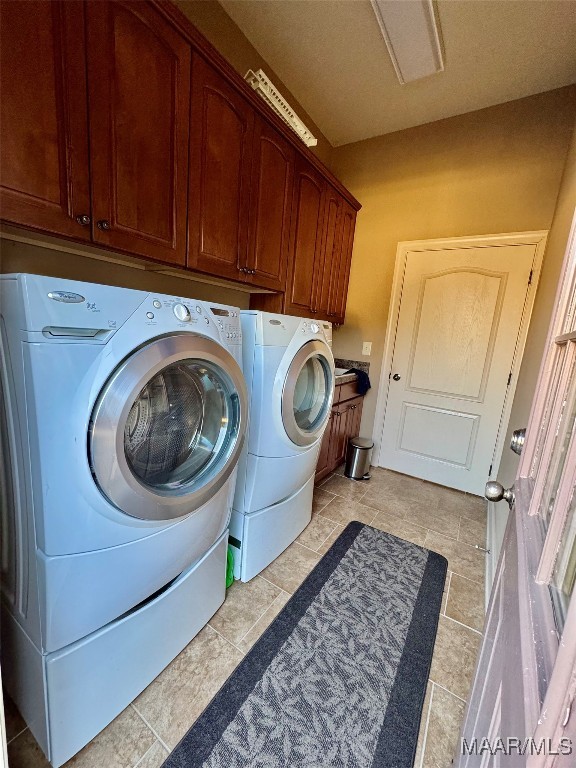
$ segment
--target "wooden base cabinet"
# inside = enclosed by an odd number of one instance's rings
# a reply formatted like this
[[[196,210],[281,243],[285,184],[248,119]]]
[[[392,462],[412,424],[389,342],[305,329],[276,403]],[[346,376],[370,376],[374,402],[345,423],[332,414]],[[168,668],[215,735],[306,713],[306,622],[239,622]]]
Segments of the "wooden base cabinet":
[[[333,471],[345,461],[348,442],[349,438],[357,436],[359,433],[363,402],[363,396],[356,395],[350,399],[337,403],[333,405],[321,446],[315,477],[318,482]],[[337,385],[335,399],[339,399]]]

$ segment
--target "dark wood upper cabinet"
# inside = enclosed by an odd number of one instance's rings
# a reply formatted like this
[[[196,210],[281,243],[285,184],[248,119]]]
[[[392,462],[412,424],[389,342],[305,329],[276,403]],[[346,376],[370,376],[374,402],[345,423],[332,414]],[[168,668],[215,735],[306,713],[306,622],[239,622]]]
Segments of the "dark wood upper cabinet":
[[[237,91],[214,69],[199,56],[195,56],[193,66],[191,133],[189,234],[188,267],[237,280],[246,275],[241,270],[246,263],[247,253],[249,210],[249,198],[254,120],[254,112]]]
[[[82,3],[54,3],[12,0],[0,3],[0,80],[1,102],[0,125],[0,218],[18,224],[80,239],[90,239],[89,217],[90,213],[86,82],[84,50],[84,7]]]
[[[286,283],[286,274],[289,257],[289,243],[294,171],[294,150],[279,133],[261,118],[257,116],[254,133],[250,212],[250,226],[247,264],[247,281],[272,290],[284,290]]]
[[[188,161],[190,107],[191,46],[164,17],[158,9],[149,3],[100,0],[86,4],[88,23],[88,80],[90,111],[90,143],[93,211],[93,240],[104,245],[165,262],[184,265],[186,260]]]
[[[332,289],[332,281],[334,273],[334,265],[336,246],[339,235],[340,214],[342,201],[341,196],[330,186],[326,184],[325,195],[325,210],[321,253],[318,264],[318,270],[319,278],[316,285],[316,295],[314,301],[314,308],[319,316],[327,318],[329,314],[329,302]]]
[[[259,293],[253,305],[260,309],[343,322],[357,202],[284,123],[209,44],[173,3],[162,0],[0,0],[0,218],[4,221],[204,273],[277,293]]]
[[[321,277],[320,268],[322,253],[325,191],[325,181],[304,158],[297,157],[295,167],[294,192],[292,211],[290,262],[284,310],[287,314],[309,316],[315,312],[314,304],[318,281]]]
[[[343,323],[344,321],[354,236],[356,217],[356,210],[341,198],[337,231],[335,239],[330,276],[330,288],[327,307],[328,311],[327,318],[334,323]]]

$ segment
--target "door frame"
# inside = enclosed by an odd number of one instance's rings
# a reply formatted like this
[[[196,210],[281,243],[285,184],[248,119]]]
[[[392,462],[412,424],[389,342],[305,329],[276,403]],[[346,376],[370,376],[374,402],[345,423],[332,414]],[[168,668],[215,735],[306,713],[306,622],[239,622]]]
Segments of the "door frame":
[[[405,271],[409,252],[422,251],[517,245],[535,245],[531,282],[527,287],[522,316],[511,369],[512,378],[507,390],[494,451],[491,477],[497,474],[503,450],[505,438],[532,313],[540,277],[548,230],[533,231],[474,236],[408,241],[402,241],[398,243],[387,323],[383,358],[380,373],[373,433],[375,465],[384,467],[381,459],[382,439],[387,408],[393,357],[401,304]]]

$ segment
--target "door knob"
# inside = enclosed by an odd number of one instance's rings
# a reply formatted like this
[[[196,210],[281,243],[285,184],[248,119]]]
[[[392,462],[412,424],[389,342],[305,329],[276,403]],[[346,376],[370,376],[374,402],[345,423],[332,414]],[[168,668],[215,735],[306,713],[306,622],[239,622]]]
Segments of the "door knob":
[[[106,220],[99,220],[97,223],[97,227],[101,230],[109,230],[110,228],[110,222]]]
[[[399,381],[401,378],[401,376],[397,373],[392,376],[392,377],[394,381]]]
[[[503,500],[507,501],[510,507],[514,504],[515,498],[513,487],[509,489],[504,489],[500,483],[496,481],[487,481],[485,488],[485,496],[488,500],[496,502]]]
[[[90,224],[91,220],[90,216],[86,214],[81,214],[83,215],[78,215],[76,218],[77,223],[81,225],[82,226],[86,226]]]

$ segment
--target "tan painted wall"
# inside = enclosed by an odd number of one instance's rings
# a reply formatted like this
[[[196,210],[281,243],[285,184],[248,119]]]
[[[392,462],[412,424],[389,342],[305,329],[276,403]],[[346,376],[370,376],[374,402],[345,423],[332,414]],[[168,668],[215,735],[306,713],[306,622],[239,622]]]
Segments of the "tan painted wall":
[[[338,357],[369,361],[372,388],[366,399],[362,422],[362,433],[370,436],[372,432],[397,245],[400,241],[548,229],[551,223],[576,111],[576,88],[573,86],[338,148],[333,152],[333,170],[363,205],[358,217],[353,255],[345,325],[334,333],[334,353]],[[362,340],[373,341],[371,358],[362,357]],[[534,322],[540,323],[544,311],[537,306]]]
[[[248,69],[256,70],[262,68],[267,75],[318,140],[318,145],[310,149],[330,168],[332,147],[314,122],[298,101],[249,41],[237,25],[227,14],[216,0],[174,0],[176,4],[198,29],[243,78]]]
[[[508,446],[512,431],[526,426],[534,393],[559,279],[573,218],[576,211],[576,125],[575,125],[548,240],[541,279],[539,284],[533,316],[518,382],[505,445]],[[514,482],[519,460],[517,454],[505,449],[497,479],[507,487]]]

